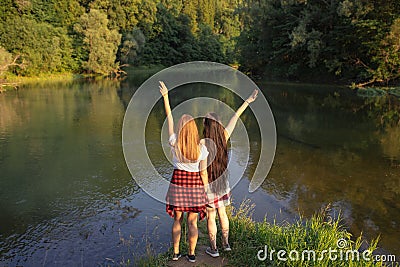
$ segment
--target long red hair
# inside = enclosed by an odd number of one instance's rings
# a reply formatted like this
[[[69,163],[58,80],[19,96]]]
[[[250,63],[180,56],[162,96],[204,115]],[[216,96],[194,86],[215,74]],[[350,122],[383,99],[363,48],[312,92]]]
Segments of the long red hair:
[[[176,154],[179,161],[184,162],[195,162],[198,160],[200,153],[199,140],[200,142],[197,126],[192,116],[187,114],[183,114],[178,123],[178,127],[177,132],[178,132],[177,141],[175,147]]]

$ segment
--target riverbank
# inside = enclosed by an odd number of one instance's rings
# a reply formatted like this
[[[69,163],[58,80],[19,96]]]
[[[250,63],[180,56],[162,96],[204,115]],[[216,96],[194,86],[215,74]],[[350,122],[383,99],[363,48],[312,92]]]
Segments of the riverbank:
[[[24,85],[41,83],[58,82],[69,82],[71,81],[85,78],[85,76],[80,74],[66,73],[62,73],[58,74],[53,74],[41,75],[32,77],[16,76],[10,76],[5,79],[0,80],[0,93],[10,90],[15,90]]]
[[[57,74],[41,74],[37,76],[30,77],[9,75],[6,78],[0,79],[0,93],[11,90],[15,90],[24,85],[53,82],[69,82],[82,79],[109,79],[104,76],[84,74],[62,73]],[[140,81],[140,83],[154,74],[166,67],[159,65],[150,65],[148,66],[142,66],[136,67],[130,66],[123,69],[127,73],[133,73],[136,75],[128,75],[117,78],[122,79],[126,78],[134,80],[138,78]]]
[[[293,224],[285,223],[280,225],[266,221],[256,222],[251,219],[254,205],[245,200],[238,209],[234,209],[229,212],[230,224],[230,242],[233,249],[231,252],[220,252],[220,259],[224,264],[211,265],[203,262],[202,258],[198,259],[194,266],[259,266],[260,264],[270,266],[314,266],[317,261],[317,266],[385,266],[381,261],[374,262],[371,253],[377,249],[378,240],[366,241],[359,237],[355,238],[342,226],[340,218],[334,219],[330,217],[328,209],[323,210],[309,219],[300,219]],[[169,261],[172,250],[162,254],[143,259],[139,262],[138,266],[177,266],[174,262]],[[206,234],[200,234],[196,254],[203,254],[201,250],[208,242]],[[200,232],[205,233],[206,229],[205,222],[201,222],[199,226]],[[180,250],[186,251],[187,245],[184,241]],[[182,258],[178,260],[187,263],[186,259]]]
[[[303,88],[308,86],[314,88],[316,85],[322,88],[337,88],[339,87],[352,89],[348,92],[355,91],[362,97],[372,97],[381,96],[389,94],[400,97],[400,86],[386,86],[355,87],[353,82],[349,81],[326,79],[297,80],[293,79],[272,79],[272,78],[267,80],[269,84],[301,85]],[[33,77],[15,76],[9,76],[6,78],[0,79],[0,93],[9,90],[18,89],[21,85],[49,82],[67,82],[82,79],[107,79],[107,77],[103,76],[84,74],[62,73],[56,74],[42,74]],[[124,67],[123,70],[127,75],[119,78],[132,80],[141,83],[156,73],[168,67],[161,65],[147,65],[145,66],[132,66]],[[258,83],[263,84],[261,77],[257,76],[250,76]],[[233,68],[237,68],[239,67],[234,65]]]

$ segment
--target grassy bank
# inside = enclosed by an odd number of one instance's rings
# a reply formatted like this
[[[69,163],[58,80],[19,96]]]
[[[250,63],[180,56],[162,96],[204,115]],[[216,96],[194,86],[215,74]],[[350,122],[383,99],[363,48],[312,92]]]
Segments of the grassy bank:
[[[70,82],[74,80],[80,79],[85,77],[83,75],[68,73],[62,73],[58,74],[43,74],[39,76],[32,77],[14,76],[9,76],[5,79],[0,79],[0,93],[8,90],[14,90],[21,86],[25,85],[42,83],[57,82]]]
[[[361,236],[354,239],[350,233],[342,226],[339,219],[334,220],[328,216],[327,211],[322,211],[309,219],[300,219],[296,222],[292,224],[286,223],[281,225],[269,223],[265,221],[261,222],[254,222],[250,217],[253,207],[248,202],[244,202],[237,210],[233,212],[230,218],[230,239],[232,244],[233,250],[228,256],[230,263],[234,266],[257,266],[261,265],[272,266],[383,266],[381,262],[374,263],[371,256],[367,252],[364,260],[362,252],[367,250],[372,253],[376,248],[377,240],[373,240],[369,245],[363,244]]]
[[[287,223],[281,224],[269,223],[265,221],[257,223],[250,218],[255,206],[245,200],[239,208],[229,211],[230,223],[230,241],[233,251],[226,253],[222,252],[222,256],[227,257],[230,266],[384,266],[383,262],[374,262],[372,258],[368,253],[376,250],[377,240],[374,240],[368,244],[360,237],[354,238],[341,224],[339,219],[332,220],[325,210],[308,219],[300,219],[292,224]],[[167,266],[168,257],[173,251],[169,251],[157,256],[151,256],[141,260],[137,265],[141,266]],[[204,234],[199,236],[199,244],[208,244],[207,236]],[[199,229],[206,234],[205,222],[200,222]],[[187,244],[183,242],[181,251],[185,251]]]
[[[44,74],[37,76],[31,77],[15,76],[11,76],[7,77],[7,81],[9,82],[25,84],[28,83],[33,83],[40,82],[45,81],[43,82],[52,81],[58,81],[71,80],[81,78],[84,76],[76,74],[68,73],[60,73],[58,74]]]
[[[17,88],[24,85],[45,83],[54,82],[69,82],[80,79],[92,79],[96,80],[107,79],[107,77],[103,76],[84,74],[62,73],[56,74],[41,74],[37,76],[32,77],[18,76],[14,76],[9,74],[5,77],[0,78],[0,93],[10,90],[19,89]],[[131,67],[127,67],[123,69],[127,74],[134,74],[126,77],[131,80],[136,81],[137,80],[139,84],[143,82],[148,78],[157,72],[165,68],[164,66],[160,65],[148,65],[150,66]],[[124,75],[120,78],[126,78]]]

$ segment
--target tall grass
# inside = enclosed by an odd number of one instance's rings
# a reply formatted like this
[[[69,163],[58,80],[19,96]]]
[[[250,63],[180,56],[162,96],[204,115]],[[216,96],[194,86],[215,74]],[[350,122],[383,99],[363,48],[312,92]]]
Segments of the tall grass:
[[[361,236],[355,238],[342,226],[340,218],[333,219],[328,216],[327,210],[322,210],[309,219],[300,218],[294,223],[270,223],[265,220],[261,222],[252,221],[252,215],[255,205],[248,200],[244,200],[238,208],[227,209],[230,222],[230,243],[233,251],[227,252],[222,252],[222,256],[227,258],[228,266],[280,266],[301,267],[306,266],[331,267],[386,266],[381,262],[373,262],[372,256],[366,255],[372,260],[364,260],[362,252],[367,250],[371,252],[375,251],[378,243],[378,239],[372,240],[368,245]],[[172,248],[169,251],[156,257],[152,255],[145,257],[139,262],[138,266],[167,266],[168,257],[172,255]],[[208,237],[206,233],[206,222],[200,222],[199,228],[203,234],[199,236],[198,244],[208,244]],[[181,252],[187,250],[187,243],[184,237],[187,233],[182,233]],[[278,259],[278,251],[286,251],[279,256],[287,260]],[[315,252],[315,260],[312,253],[308,254],[311,250]],[[330,249],[332,260],[328,254]],[[293,251],[299,252],[297,256]],[[258,255],[261,250],[260,259]]]
[[[136,258],[134,266],[143,267],[154,267],[167,266],[170,259],[173,254],[173,249],[171,246],[168,251],[157,255],[152,248],[150,243],[146,239],[146,254],[139,258]],[[180,246],[180,251],[183,256],[183,251],[188,251],[187,228],[187,220],[184,216],[182,223],[182,228]],[[132,265],[129,261],[128,264],[123,264],[126,266],[130,266]]]
[[[340,222],[340,218],[333,220],[327,216],[326,211],[318,213],[309,219],[305,219],[301,218],[296,222],[292,224],[287,223],[280,225],[266,221],[260,222],[254,222],[251,218],[254,207],[249,201],[244,201],[238,209],[233,209],[230,215],[230,240],[233,250],[227,255],[229,262],[232,266],[328,266],[348,266],[352,267],[357,266],[383,266],[382,262],[372,262],[372,255],[370,260],[365,260],[362,255],[362,251],[368,250],[372,253],[376,248],[378,240],[373,240],[367,248],[361,250],[362,240],[361,236],[353,240],[352,235],[341,226]],[[278,257],[278,251],[285,251],[280,254],[280,260]],[[316,256],[314,257],[310,251],[314,251]],[[328,256],[331,249],[331,258]],[[359,256],[357,259],[357,251]],[[257,256],[258,252],[260,257]]]

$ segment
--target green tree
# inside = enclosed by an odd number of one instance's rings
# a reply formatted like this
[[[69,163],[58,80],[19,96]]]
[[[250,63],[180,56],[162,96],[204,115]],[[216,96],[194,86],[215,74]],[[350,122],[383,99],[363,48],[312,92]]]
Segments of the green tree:
[[[219,62],[225,62],[225,58],[222,45],[219,39],[219,36],[213,33],[211,28],[207,25],[200,25],[200,31],[198,35],[197,39],[199,50],[196,60],[201,60]]]
[[[146,34],[150,33],[152,25],[154,24],[156,20],[157,8],[157,0],[142,0],[140,4],[139,5],[139,11],[137,15],[138,24],[136,26],[138,27]],[[132,29],[128,29],[126,30],[130,30]]]
[[[258,73],[265,73],[273,77],[288,78],[320,77],[343,78],[361,81],[387,81],[397,79],[396,72],[397,51],[393,44],[394,36],[395,19],[399,17],[400,11],[400,2],[392,0],[386,1],[335,0],[331,1],[303,0],[263,0],[259,1],[248,1],[238,8],[245,25],[238,39],[237,48],[239,52],[242,69]]]
[[[146,42],[145,37],[141,30],[138,28],[134,28],[132,31],[124,35],[122,39],[122,43],[119,52],[119,56],[121,63],[126,64],[133,64],[136,62],[136,58],[138,54],[143,48]]]
[[[151,28],[146,45],[143,50],[140,61],[143,64],[160,64],[168,66],[185,61],[182,53],[186,54],[191,51],[194,38],[189,25],[190,21],[186,15],[181,14],[179,19],[172,14],[164,5],[160,4],[157,7],[156,21]],[[181,52],[183,43],[185,46]]]
[[[183,0],[161,0],[160,3],[163,6],[168,10],[170,11],[172,15],[177,16],[180,14],[183,8]]]
[[[139,57],[141,64],[160,64],[168,66],[173,64],[196,60],[207,60],[221,62],[225,62],[225,57],[222,44],[220,40],[221,35],[215,34],[209,25],[202,23],[198,24],[198,30],[195,35],[191,26],[192,19],[188,15],[184,14],[174,15],[175,13],[166,8],[163,4],[159,4],[157,10],[156,21],[151,28],[145,47]]]
[[[121,1],[105,0],[93,0],[89,5],[90,9],[98,10],[107,15],[108,21],[108,25],[110,29],[125,30],[131,30],[137,25],[138,21],[138,15],[141,11],[139,6],[146,0],[125,0]]]
[[[2,47],[0,45],[0,77],[6,72],[9,66],[13,61],[11,53],[10,53]]]
[[[216,1],[214,0],[199,0],[198,3],[198,12],[197,17],[199,25],[200,24],[205,24],[209,26],[212,30],[214,27],[216,8]]]
[[[6,20],[3,25],[6,27],[0,27],[0,44],[8,51],[16,55],[20,55],[22,60],[26,63],[26,69],[16,69],[16,74],[27,75],[37,75],[41,73],[46,73],[70,71],[75,70],[75,65],[72,56],[72,41],[65,28],[54,27],[47,23],[39,23],[34,20],[24,17],[15,16]]]
[[[181,12],[186,15],[187,15],[190,20],[189,19],[189,23],[191,30],[192,33],[196,33],[198,30],[198,26],[197,17],[198,9],[197,5],[198,3],[197,1],[189,0],[182,0],[183,4],[182,10]]]
[[[221,45],[222,52],[228,62],[237,62],[238,58],[236,49],[235,49],[238,38],[243,27],[243,24],[240,19],[240,14],[239,10],[241,6],[241,1],[235,0],[228,0],[224,1],[216,1],[215,6],[214,23],[210,25],[214,33],[220,36],[219,41]],[[206,19],[205,23],[209,25]]]
[[[84,47],[88,55],[87,61],[83,62],[82,66],[87,72],[104,75],[109,75],[118,68],[118,63],[115,62],[117,50],[121,40],[121,34],[119,34],[117,30],[110,30],[108,27],[108,20],[106,15],[98,10],[92,8],[89,13],[86,13],[81,16],[78,23],[74,27],[75,31],[83,37]]]
[[[89,4],[90,9],[96,9],[107,15],[109,25],[108,25],[110,29],[116,29],[122,32],[129,32],[133,30],[137,26],[141,27],[145,31],[147,27],[151,26],[154,22],[155,18],[157,1],[155,0],[123,0],[119,1],[107,0],[95,0]]]
[[[5,75],[9,68],[15,66],[22,66],[22,64],[17,62],[19,56],[14,56],[5,49],[4,48],[0,46],[0,79],[5,77]]]
[[[377,81],[378,82],[382,82],[388,84],[390,81],[395,80],[400,78],[400,17],[394,21],[391,27],[391,30],[381,42],[381,49],[379,49],[377,54],[372,58],[372,61],[377,63],[378,67],[375,69],[369,69],[372,75],[372,79],[368,83]]]

